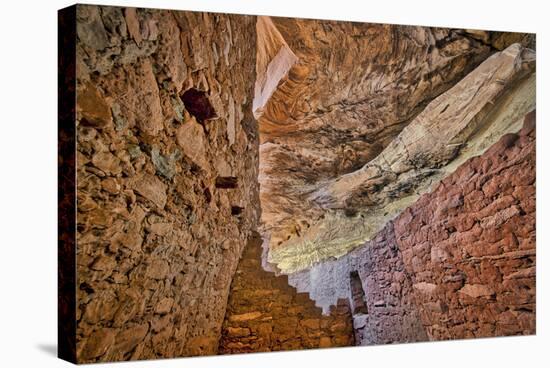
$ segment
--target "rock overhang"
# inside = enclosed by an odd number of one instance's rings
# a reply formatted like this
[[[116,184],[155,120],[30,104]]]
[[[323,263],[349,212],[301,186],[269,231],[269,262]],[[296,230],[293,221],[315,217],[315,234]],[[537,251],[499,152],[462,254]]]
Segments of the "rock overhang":
[[[440,28],[368,25],[273,18],[271,24],[297,59],[280,80],[258,116],[260,132],[260,194],[262,209],[262,231],[268,248],[267,257],[283,273],[297,272],[322,261],[342,256],[373,237],[385,224],[470,157],[481,154],[504,134],[518,131],[522,117],[535,108],[535,55],[525,37],[497,32],[466,32]]]

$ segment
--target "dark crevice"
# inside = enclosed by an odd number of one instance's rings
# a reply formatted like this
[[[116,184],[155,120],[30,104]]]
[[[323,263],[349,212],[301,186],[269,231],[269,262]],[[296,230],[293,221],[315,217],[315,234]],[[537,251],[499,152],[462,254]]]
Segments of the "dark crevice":
[[[350,274],[350,287],[352,299],[352,308],[353,314],[368,314],[368,310],[367,305],[365,301],[365,294],[360,277],[357,271],[352,271]]]
[[[210,203],[212,199],[212,196],[210,191],[209,188],[205,188],[204,191],[205,198],[207,203]]]
[[[194,88],[191,88],[186,91],[180,96],[187,111],[196,118],[197,121],[202,124],[204,121],[215,118],[217,117],[216,113],[207,96],[205,92],[199,90]]]
[[[217,177],[216,180],[215,184],[216,188],[223,189],[232,189],[237,188],[238,181],[237,177]]]
[[[239,215],[243,212],[244,208],[242,207],[236,206],[232,206],[231,209],[231,215],[235,216]]]
[[[357,209],[348,207],[344,209],[344,213],[346,217],[355,217],[357,214]]]
[[[94,293],[94,290],[88,283],[84,282],[79,285],[79,289],[87,293],[87,294],[91,294]]]

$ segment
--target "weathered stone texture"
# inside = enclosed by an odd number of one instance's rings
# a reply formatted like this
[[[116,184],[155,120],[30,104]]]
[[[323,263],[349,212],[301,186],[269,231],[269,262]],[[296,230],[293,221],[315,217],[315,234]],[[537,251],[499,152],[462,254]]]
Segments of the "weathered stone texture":
[[[77,82],[77,168],[78,172],[77,257],[78,280],[77,327],[78,362],[90,362],[216,354],[231,280],[244,246],[259,217],[258,182],[258,133],[252,110],[255,77],[256,17],[172,11],[78,5]],[[217,176],[237,178],[237,186],[221,190],[215,186]]]
[[[395,221],[395,233],[406,269],[416,289],[415,296],[429,337],[433,340],[527,334],[535,334],[535,265],[535,112],[526,117],[524,128],[517,134],[505,135],[481,157],[473,158],[459,168],[430,194],[422,197]]]
[[[353,328],[349,303],[345,298],[339,301],[330,310],[330,315],[323,315],[321,308],[317,307],[307,293],[298,293],[295,288],[289,286],[287,276],[277,276],[273,273],[265,271],[262,267],[262,241],[259,235],[251,240],[244,251],[232,283],[219,349],[219,354],[290,350],[346,346],[354,345]]]
[[[269,45],[258,50],[262,60],[259,71],[267,70],[268,75],[260,81],[275,79],[279,83],[266,103],[260,103],[259,120],[261,147],[260,171],[263,235],[270,238],[271,260],[286,272],[294,272],[323,259],[344,254],[351,249],[345,238],[332,242],[330,236],[324,236],[317,247],[312,237],[302,239],[304,234],[317,232],[316,223],[323,227],[323,215],[340,214],[344,218],[361,207],[346,203],[329,208],[311,194],[323,189],[325,183],[357,170],[380,154],[409,123],[436,97],[452,87],[491,54],[516,42],[532,45],[526,34],[517,34],[422,27],[283,18],[271,18],[270,26],[258,27],[260,45]],[[306,259],[291,259],[294,246]],[[328,232],[337,231],[328,224]],[[355,246],[368,239],[363,237]],[[288,70],[287,76],[280,72]]]
[[[354,322],[359,344],[368,344],[529,334],[535,333],[535,266],[535,111],[525,117],[523,127],[518,134],[507,134],[482,155],[469,160],[391,222],[370,241],[340,259],[321,263],[308,270],[289,275],[289,282],[302,292],[307,292],[325,310],[342,298],[353,299],[350,283],[350,273],[357,272],[362,282],[368,314],[354,314]]]
[[[534,111],[536,70],[534,35],[434,28],[80,5],[76,9],[76,128],[77,268],[76,339],[77,361],[82,363],[246,352],[267,351],[535,333],[535,124]],[[288,275],[277,276],[262,267],[278,270],[271,262]],[[258,230],[264,238],[267,253],[262,254]]]
[[[356,257],[355,266],[359,277],[362,281],[366,304],[368,313],[354,313],[354,321],[355,327],[361,337],[358,345],[404,342],[423,341],[429,339],[421,322],[419,309],[415,302],[414,290],[411,280],[400,255],[392,226],[389,225],[377,235],[375,239],[368,244],[369,250],[358,257],[354,253],[350,258]]]
[[[295,286],[301,292],[308,292],[316,303],[322,307],[325,313],[339,300],[348,299],[352,302],[356,345],[365,345],[401,342],[426,341],[428,337],[420,317],[420,312],[416,304],[412,282],[403,262],[402,257],[397,245],[393,225],[391,221],[374,239],[340,259],[320,263],[308,270],[288,275],[290,284]],[[353,281],[361,283],[363,295],[355,295],[353,288]],[[358,301],[364,303],[364,309],[356,308]],[[353,273],[357,273],[358,280],[354,280]]]
[[[533,51],[514,43],[503,51],[493,54],[450,89],[433,100],[378,154],[357,170],[316,183],[309,183],[298,206],[288,206],[289,195],[274,200],[285,204],[283,213],[292,212],[291,221],[303,220],[307,226],[298,226],[293,234],[289,234],[280,247],[271,246],[270,260],[286,273],[294,272],[331,256],[339,257],[374,236],[386,223],[470,157],[481,154],[501,136],[519,130],[522,117],[535,107],[535,55]],[[271,219],[263,215],[268,233]],[[268,160],[260,165],[281,165]],[[284,222],[278,213],[278,226]],[[296,191],[300,186],[292,186],[290,190]],[[270,234],[272,241],[276,239],[276,235]],[[261,155],[266,152],[262,144]],[[377,111],[364,114],[381,114]],[[289,157],[283,162],[293,162]],[[302,168],[296,172],[304,175]],[[396,104],[406,109],[401,102]]]

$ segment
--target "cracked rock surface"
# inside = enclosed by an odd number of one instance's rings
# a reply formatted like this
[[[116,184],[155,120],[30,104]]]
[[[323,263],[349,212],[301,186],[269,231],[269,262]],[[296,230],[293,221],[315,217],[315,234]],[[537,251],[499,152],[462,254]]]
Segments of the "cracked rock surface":
[[[287,60],[287,74],[271,73],[279,81],[269,100],[256,113],[260,130],[260,194],[262,206],[262,234],[268,241],[268,261],[285,273],[297,272],[323,260],[341,256],[373,236],[393,217],[467,158],[480,153],[508,131],[517,131],[520,118],[534,107],[534,76],[534,70],[533,35],[483,31],[279,18],[271,17],[271,27],[258,28],[259,46],[270,40],[271,52],[261,54],[277,67],[281,64],[281,53],[292,54],[297,59]],[[510,99],[510,89],[518,89],[513,106],[496,111]],[[270,70],[263,60],[261,70]]]
[[[535,35],[484,31],[84,5],[76,5],[76,137],[77,257],[76,350],[78,363],[84,363],[264,351],[525,334],[535,333],[535,124]]]
[[[363,287],[367,313],[353,315],[356,334],[356,343],[363,345],[386,343],[534,334],[536,321],[535,182],[535,113],[531,112],[522,121],[522,130],[504,135],[482,155],[470,159],[394,219],[390,221],[372,239],[339,259],[322,262],[306,270],[289,275],[289,283],[302,292],[306,292],[326,311],[340,299],[347,297],[352,300],[350,286],[353,274],[357,273]]]
[[[298,212],[294,207],[287,207],[294,213],[290,221],[305,223],[306,227],[295,225],[295,231],[281,245],[270,250],[269,260],[284,272],[294,272],[327,258],[342,255],[373,236],[390,220],[457,167],[468,158],[482,153],[502,135],[520,130],[522,117],[535,108],[535,56],[533,51],[518,44],[514,44],[491,56],[450,89],[436,98],[401,131],[379,154],[357,170],[309,185],[300,198],[302,211]],[[295,193],[301,188],[295,186],[290,189]]]

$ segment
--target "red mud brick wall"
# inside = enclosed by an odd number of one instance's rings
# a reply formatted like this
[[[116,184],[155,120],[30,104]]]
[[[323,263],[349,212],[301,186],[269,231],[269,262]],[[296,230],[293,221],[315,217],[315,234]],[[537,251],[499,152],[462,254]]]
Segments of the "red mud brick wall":
[[[421,197],[418,202],[402,214],[395,222],[395,234],[405,267],[412,280],[417,304],[430,339],[434,340],[460,338],[531,334],[535,333],[535,193],[535,112],[526,117],[523,129],[517,134],[506,134],[482,156],[472,158],[439,184],[432,193]]]

